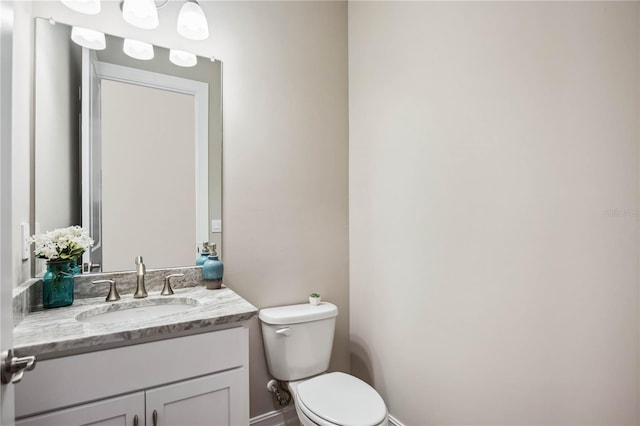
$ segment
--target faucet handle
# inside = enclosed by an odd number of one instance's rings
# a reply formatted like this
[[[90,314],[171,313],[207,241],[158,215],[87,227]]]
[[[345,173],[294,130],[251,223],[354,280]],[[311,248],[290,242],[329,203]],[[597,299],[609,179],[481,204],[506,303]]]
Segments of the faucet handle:
[[[182,277],[185,275],[181,273],[176,273],[178,274],[171,274],[165,277],[164,280],[164,286],[161,292],[161,295],[170,295],[174,294],[174,292],[170,284],[170,279],[176,277]]]
[[[82,266],[83,272],[87,272],[90,273],[95,271],[99,271],[101,267],[101,265],[97,263],[88,262],[84,262]]]
[[[116,301],[120,299],[120,296],[117,290],[116,284],[115,280],[105,279],[101,280],[92,281],[92,284],[98,284],[109,283],[110,285],[110,289],[105,301],[109,301],[111,302]]]

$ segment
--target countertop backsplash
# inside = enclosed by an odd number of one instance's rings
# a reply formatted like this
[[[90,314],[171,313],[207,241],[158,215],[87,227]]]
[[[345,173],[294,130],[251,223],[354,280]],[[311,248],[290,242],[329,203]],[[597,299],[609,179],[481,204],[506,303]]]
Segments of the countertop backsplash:
[[[109,290],[109,286],[105,284],[97,285],[92,284],[92,281],[108,279],[114,280],[121,295],[134,294],[137,283],[135,271],[122,271],[118,272],[82,274],[76,275],[74,279],[74,299],[82,299],[106,296]],[[145,286],[149,294],[160,292],[164,284],[164,277],[170,274],[183,273],[184,277],[172,278],[171,285],[174,289],[203,285],[201,266],[188,266],[170,268],[152,269],[146,270],[145,281]],[[14,326],[20,323],[30,312],[42,310],[42,278],[33,278],[13,289],[13,308]]]

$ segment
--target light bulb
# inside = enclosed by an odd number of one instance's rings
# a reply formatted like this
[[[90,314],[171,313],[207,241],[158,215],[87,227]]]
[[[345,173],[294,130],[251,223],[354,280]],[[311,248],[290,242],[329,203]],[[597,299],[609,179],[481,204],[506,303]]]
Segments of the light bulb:
[[[194,0],[187,0],[179,12],[177,24],[177,32],[184,37],[193,40],[203,40],[209,37],[208,23],[205,15],[199,4]]]
[[[98,14],[101,10],[101,5],[100,0],[61,0],[62,3],[69,8],[75,11],[86,14]]]
[[[195,55],[191,53],[183,51],[171,49],[170,52],[170,61],[176,65],[183,67],[191,67],[197,65],[197,59]]]
[[[77,44],[84,47],[95,50],[102,50],[106,48],[106,42],[104,33],[80,27],[73,26],[71,34],[71,39]]]
[[[154,56],[154,52],[153,45],[148,43],[130,39],[124,39],[123,49],[124,53],[133,58],[141,60],[151,60]]]
[[[139,28],[146,29],[153,29],[159,26],[158,14],[153,0],[124,0],[122,8],[123,19],[130,24]]]

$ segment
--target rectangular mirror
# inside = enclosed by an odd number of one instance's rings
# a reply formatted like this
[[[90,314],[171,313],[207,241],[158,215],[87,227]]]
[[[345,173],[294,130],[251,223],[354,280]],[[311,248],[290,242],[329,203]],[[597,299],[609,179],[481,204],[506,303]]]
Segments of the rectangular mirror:
[[[198,246],[205,240],[221,245],[221,232],[212,232],[212,222],[221,220],[221,151],[222,147],[221,62],[199,57],[194,67],[180,67],[169,61],[169,49],[154,46],[154,59],[140,60],[129,57],[122,51],[124,39],[106,35],[106,50],[96,51],[80,47],[70,40],[71,27],[36,17],[35,78],[35,227],[37,233],[77,224],[89,230],[96,243],[90,253],[85,253],[85,262],[100,265],[94,272],[132,270],[135,256],[142,255],[148,268],[193,265],[196,259]],[[44,270],[43,262],[36,261],[36,273]]]

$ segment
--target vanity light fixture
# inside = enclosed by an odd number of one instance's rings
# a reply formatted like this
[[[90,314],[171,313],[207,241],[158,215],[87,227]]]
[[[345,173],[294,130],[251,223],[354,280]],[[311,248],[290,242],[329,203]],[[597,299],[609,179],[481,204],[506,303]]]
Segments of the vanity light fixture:
[[[159,23],[157,9],[154,0],[124,0],[121,5],[123,18],[126,22],[136,27],[144,29],[153,29],[158,27]]]
[[[61,0],[62,3],[69,8],[75,11],[86,14],[96,14],[100,13],[101,9],[101,4],[100,0]]]
[[[71,39],[77,44],[84,47],[95,50],[102,50],[106,48],[106,42],[104,33],[97,31],[84,28],[80,27],[72,26]]]
[[[125,39],[123,45],[123,49],[124,53],[131,57],[135,59],[144,60],[148,60],[153,59],[154,55],[153,45],[148,43],[130,39]]]
[[[170,49],[170,53],[169,57],[171,62],[177,66],[186,67],[191,67],[197,65],[197,59],[195,55],[191,53],[179,50]]]
[[[197,0],[187,0],[180,10],[177,23],[177,32],[182,36],[188,39],[195,40],[203,40],[209,37],[208,23],[205,15]]]

